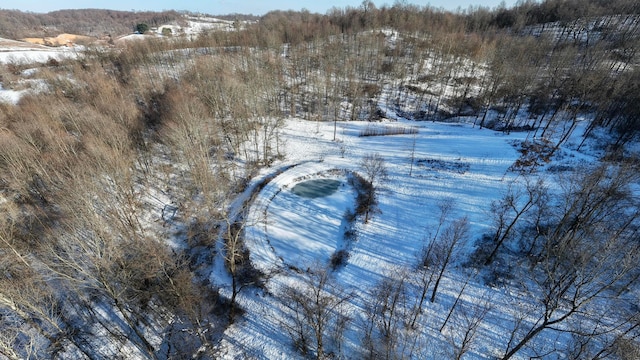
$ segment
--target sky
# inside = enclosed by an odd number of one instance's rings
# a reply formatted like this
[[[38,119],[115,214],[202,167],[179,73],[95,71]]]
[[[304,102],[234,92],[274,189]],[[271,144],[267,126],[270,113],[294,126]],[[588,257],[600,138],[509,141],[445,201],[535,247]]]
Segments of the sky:
[[[199,0],[180,2],[166,0],[142,1],[110,0],[112,1],[96,0],[1,0],[0,9],[9,9],[40,13],[63,9],[81,9],[90,8],[132,11],[140,11],[185,10],[193,12],[200,12],[215,15],[222,15],[235,13],[261,15],[272,10],[297,10],[306,9],[312,12],[324,13],[333,7],[344,8],[348,6],[357,8],[363,0],[336,0],[332,1],[306,0],[246,0],[242,1],[224,0]],[[430,5],[434,7],[454,11],[458,8],[466,9],[471,5],[480,5],[492,8],[499,6],[503,0],[401,0],[418,6]],[[375,5],[379,7],[385,4],[392,5],[396,0],[374,0]],[[512,7],[517,0],[505,0],[506,7]]]

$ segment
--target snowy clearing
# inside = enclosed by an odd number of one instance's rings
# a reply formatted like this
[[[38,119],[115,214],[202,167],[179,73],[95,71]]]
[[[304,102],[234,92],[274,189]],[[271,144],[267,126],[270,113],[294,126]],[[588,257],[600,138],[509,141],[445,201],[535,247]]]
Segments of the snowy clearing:
[[[295,165],[269,182],[252,205],[246,240],[255,267],[272,276],[267,284],[267,293],[252,290],[240,294],[239,303],[246,311],[246,317],[228,329],[221,347],[224,358],[237,358],[243,355],[256,358],[289,359],[297,355],[283,326],[286,309],[278,299],[285,286],[295,286],[304,272],[319,267],[327,267],[331,254],[342,246],[345,222],[344,211],[353,208],[355,195],[342,173],[334,170],[359,171],[358,165],[365,154],[377,153],[384,157],[389,173],[388,181],[383,184],[379,200],[379,212],[366,224],[356,219],[357,238],[351,249],[347,264],[332,273],[339,286],[356,294],[350,303],[351,322],[346,333],[347,341],[342,356],[358,358],[359,340],[355,331],[364,310],[362,300],[382,279],[400,268],[411,268],[436,227],[438,206],[443,201],[452,202],[454,211],[453,218],[467,217],[471,226],[471,244],[488,229],[488,204],[504,195],[507,186],[519,177],[508,169],[519,156],[514,145],[526,139],[527,133],[505,134],[462,124],[410,122],[420,130],[416,134],[363,137],[357,136],[369,123],[338,123],[337,141],[333,141],[333,123],[318,123],[289,119],[285,136],[287,164]],[[514,305],[525,306],[511,291],[489,288],[482,284],[471,283],[461,299],[474,303],[491,300],[495,308],[482,326],[480,343],[470,354],[472,358],[487,359],[501,354],[502,335],[508,333],[503,317]],[[430,321],[441,323],[457,293],[467,279],[466,271],[457,264],[456,269],[446,275],[440,299],[425,310]],[[291,188],[302,180],[327,177],[342,181],[339,190],[330,196],[314,199],[303,198],[292,193]],[[430,357],[435,358],[447,345],[434,340],[426,327],[419,340],[431,343],[434,347]],[[411,156],[416,163],[411,169]]]

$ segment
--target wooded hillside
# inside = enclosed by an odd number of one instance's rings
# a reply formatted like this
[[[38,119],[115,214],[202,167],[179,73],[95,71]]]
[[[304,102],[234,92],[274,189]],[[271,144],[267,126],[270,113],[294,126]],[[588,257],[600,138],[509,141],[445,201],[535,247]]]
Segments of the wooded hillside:
[[[25,12],[14,10],[0,9],[0,37],[15,39],[34,37],[49,37],[64,33],[68,33],[96,37],[107,35],[118,36],[134,32],[137,24],[145,23],[151,26],[157,26],[174,22],[183,22],[183,16],[175,11],[153,12],[135,12],[93,9],[71,10],[60,10],[44,14]]]
[[[337,122],[377,121],[384,117],[414,121],[459,121],[506,134],[524,130],[531,138],[519,149],[523,157],[509,169],[525,177],[553,158],[581,124],[580,142],[603,132],[601,164],[588,174],[572,171],[559,195],[548,192],[541,182],[531,182],[519,193],[510,187],[502,200],[486,204],[493,234],[472,234],[481,249],[470,264],[494,277],[487,287],[508,282],[514,266],[529,278],[531,297],[545,306],[538,321],[528,328],[523,307],[509,337],[500,338],[503,359],[536,352],[526,347],[539,335],[577,317],[585,328],[560,329],[575,336],[575,350],[557,341],[550,353],[586,353],[617,358],[636,352],[640,313],[632,304],[640,273],[636,257],[638,222],[634,189],[637,159],[626,146],[636,144],[640,130],[640,16],[634,0],[546,1],[539,3],[525,0],[512,9],[475,7],[455,14],[402,2],[378,8],[368,0],[358,8],[332,9],[327,14],[275,11],[262,16],[258,22],[232,31],[212,31],[193,38],[157,37],[116,47],[89,47],[75,58],[38,64],[7,63],[0,71],[3,87],[29,90],[17,104],[0,103],[0,318],[0,354],[7,358],[150,358],[216,358],[222,332],[244,316],[236,297],[249,289],[259,291],[271,275],[255,270],[243,242],[244,212],[252,198],[244,192],[256,174],[283,159],[281,132],[288,117],[334,125],[333,142],[342,147],[336,140]],[[35,14],[0,9],[0,37],[52,36],[59,32],[93,35],[130,33],[138,22],[155,26],[182,20],[180,12],[138,13],[98,10],[75,10]],[[414,330],[429,291],[434,303],[441,278],[448,269],[451,254],[444,253],[421,258],[423,294],[418,306],[405,306],[413,324],[389,309],[407,297],[403,281],[382,283],[372,299],[361,299],[372,317],[362,348],[373,360],[403,350],[390,329]],[[439,249],[451,249],[468,234],[466,219],[458,220],[439,236]],[[313,352],[302,329],[299,351],[323,358],[322,328]],[[325,294],[326,277],[309,277],[308,291]],[[210,277],[213,258],[220,258],[226,283]],[[364,201],[373,208],[378,184],[371,177]],[[289,292],[290,304],[305,307],[307,293]],[[590,306],[603,298],[621,306]],[[383,162],[379,156],[370,156],[368,162]],[[466,318],[470,328],[477,314]],[[298,315],[291,323],[305,324]],[[549,207],[551,195],[559,206]]]

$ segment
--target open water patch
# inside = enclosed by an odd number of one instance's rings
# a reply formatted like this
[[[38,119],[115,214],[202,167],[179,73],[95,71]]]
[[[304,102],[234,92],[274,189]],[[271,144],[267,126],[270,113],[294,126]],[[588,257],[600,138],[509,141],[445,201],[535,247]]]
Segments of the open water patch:
[[[339,188],[342,182],[340,180],[330,179],[322,178],[324,179],[318,179],[308,180],[297,184],[290,190],[295,194],[299,196],[312,199],[317,198],[323,197],[331,195],[336,192]]]

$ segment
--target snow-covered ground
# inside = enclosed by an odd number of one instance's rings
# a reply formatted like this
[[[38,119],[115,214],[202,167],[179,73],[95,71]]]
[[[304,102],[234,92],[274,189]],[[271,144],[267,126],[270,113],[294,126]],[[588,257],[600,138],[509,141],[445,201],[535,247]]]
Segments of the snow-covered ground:
[[[57,61],[77,57],[82,48],[56,47],[54,48],[41,45],[30,44],[25,42],[0,38],[0,66],[4,66],[8,64],[20,65],[37,64],[44,64],[53,59]],[[23,89],[15,90],[0,82],[0,102],[3,102],[16,104],[24,94],[31,90]],[[22,78],[28,78],[32,73],[29,69],[22,72]],[[30,89],[38,88],[39,83],[27,87]],[[23,79],[19,82],[31,81]]]
[[[6,102],[14,104],[16,104],[22,96],[27,90],[18,90],[4,89],[0,83],[0,102]]]
[[[458,123],[411,122],[402,125],[418,127],[418,134],[365,137],[357,136],[369,123],[338,123],[337,141],[333,141],[333,123],[319,123],[290,119],[283,136],[286,147],[286,165],[294,165],[268,183],[253,204],[245,239],[255,266],[272,277],[267,283],[268,293],[252,290],[241,293],[239,302],[246,311],[245,317],[227,330],[221,349],[224,358],[240,358],[290,359],[298,356],[292,346],[291,339],[282,326],[285,308],[278,299],[284,286],[295,286],[306,269],[328,266],[330,255],[342,246],[345,210],[354,208],[355,191],[347,185],[345,176],[331,169],[359,171],[359,163],[365,155],[378,154],[384,157],[389,175],[380,192],[378,213],[365,225],[359,219],[355,225],[358,236],[351,249],[347,265],[332,273],[335,282],[346,291],[357,294],[350,303],[352,320],[346,333],[347,341],[342,355],[357,359],[359,318],[363,317],[363,300],[382,279],[400,268],[410,269],[415,266],[418,255],[432,236],[437,223],[439,205],[444,201],[454,204],[451,218],[467,217],[471,228],[471,239],[476,241],[489,227],[489,204],[504,195],[509,184],[519,177],[508,169],[519,156],[514,144],[526,139],[527,133],[505,134]],[[472,281],[461,300],[476,304],[490,297],[495,310],[482,325],[478,340],[469,354],[471,358],[486,359],[502,355],[507,324],[501,319],[515,304],[515,297],[504,289],[493,289]],[[433,326],[419,331],[419,338],[431,344],[432,358],[439,358],[436,350],[445,348],[445,336],[429,334],[442,323],[466,277],[466,273],[458,267],[446,274],[440,299],[426,308]],[[339,190],[330,196],[314,199],[303,198],[292,193],[291,188],[299,182],[318,177],[330,177],[342,181]],[[465,251],[471,251],[472,241]]]
[[[78,52],[78,48],[62,47],[48,47],[40,45],[29,44],[24,42],[0,38],[0,64],[6,64],[10,63],[21,64],[38,62],[41,63],[45,63],[50,59],[61,60],[63,59],[77,56]]]

